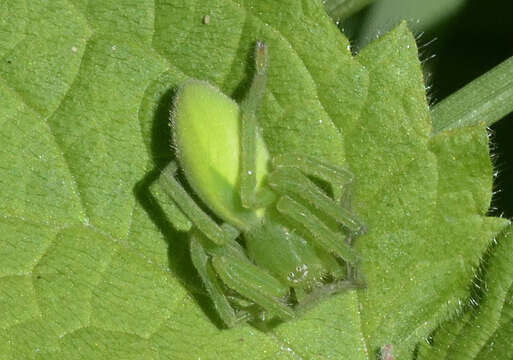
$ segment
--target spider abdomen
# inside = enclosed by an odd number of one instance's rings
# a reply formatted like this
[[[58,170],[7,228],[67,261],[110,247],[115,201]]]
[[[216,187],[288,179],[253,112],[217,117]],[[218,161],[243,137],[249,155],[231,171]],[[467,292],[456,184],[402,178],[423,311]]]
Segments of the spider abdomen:
[[[195,192],[208,207],[225,221],[241,228],[246,227],[248,222],[252,221],[252,212],[242,207],[239,193],[240,171],[240,121],[241,113],[239,105],[216,88],[206,82],[197,80],[188,80],[179,90],[175,99],[173,108],[172,125],[175,147],[180,150],[177,153],[180,164],[189,183]],[[257,173],[256,179],[259,186],[267,172],[267,167],[269,156],[263,138],[257,133],[257,144],[259,152],[256,158]]]

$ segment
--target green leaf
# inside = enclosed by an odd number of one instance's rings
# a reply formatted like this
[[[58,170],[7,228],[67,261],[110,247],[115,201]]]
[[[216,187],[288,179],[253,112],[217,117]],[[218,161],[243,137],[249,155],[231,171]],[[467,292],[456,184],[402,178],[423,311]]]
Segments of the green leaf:
[[[511,266],[513,262],[513,233],[510,226],[507,231],[498,238],[498,244],[492,248],[485,264],[486,272],[484,279],[476,279],[476,288],[482,295],[481,299],[470,298],[467,311],[463,312],[458,316],[442,324],[430,341],[430,345],[423,343],[419,348],[419,359],[425,360],[432,359],[449,359],[453,360],[466,359],[509,359],[513,351],[513,345],[511,341],[513,334],[513,270]]]
[[[431,121],[414,39],[404,24],[365,49],[356,59],[351,54],[348,43],[325,13],[322,2],[200,1],[87,1],[24,2],[9,0],[2,3],[0,53],[0,184],[2,189],[0,205],[0,319],[0,357],[7,359],[89,359],[218,358],[279,359],[330,358],[373,359],[383,344],[393,344],[396,358],[410,358],[415,345],[460,307],[482,254],[506,221],[486,216],[492,189],[492,170],[485,127],[477,126],[442,132],[431,138]],[[168,113],[177,86],[192,77],[211,82],[239,102],[252,77],[250,62],[255,40],[264,39],[270,48],[269,88],[262,109],[263,134],[271,153],[302,152],[351,169],[359,179],[354,204],[370,231],[357,240],[368,288],[331,297],[298,319],[262,332],[248,325],[223,331],[189,259],[186,232],[191,223],[153,185],[161,169],[175,156],[169,145]]]
[[[371,78],[367,103],[359,121],[353,124],[345,122],[341,126],[351,137],[350,147],[346,152],[358,179],[357,198],[358,211],[363,217],[371,231],[358,243],[365,261],[363,271],[367,276],[368,288],[360,293],[362,326],[373,351],[388,343],[393,344],[396,358],[408,358],[416,342],[434,328],[438,322],[456,309],[461,298],[465,297],[470,279],[482,253],[486,250],[491,238],[506,222],[499,219],[485,217],[489,204],[492,185],[491,166],[487,152],[487,134],[483,127],[442,133],[432,138],[429,111],[425,99],[421,70],[418,62],[414,38],[403,24],[362,51],[358,59],[365,64]]]

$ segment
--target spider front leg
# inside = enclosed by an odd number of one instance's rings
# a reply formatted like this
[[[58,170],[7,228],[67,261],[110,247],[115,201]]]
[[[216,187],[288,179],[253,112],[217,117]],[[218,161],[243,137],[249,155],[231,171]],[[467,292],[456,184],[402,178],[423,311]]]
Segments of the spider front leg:
[[[235,239],[239,236],[239,232],[233,227],[226,223],[220,226],[205,213],[186,192],[175,178],[177,164],[172,162],[164,170],[159,180],[168,194],[195,226],[190,235],[190,249],[192,261],[199,274],[206,289],[213,301],[215,307],[223,321],[230,327],[247,318],[249,314],[242,312],[237,314],[231,305],[225,293],[220,280],[229,288],[242,295],[278,317],[287,319],[296,316],[283,300],[288,294],[289,289],[267,272],[261,269],[249,261],[241,247]]]
[[[363,232],[364,226],[351,212],[329,197],[303,173],[311,174],[323,179],[327,179],[332,183],[346,180],[346,173],[335,168],[316,162],[311,159],[299,156],[294,157],[290,156],[291,163],[284,163],[285,156],[274,161],[276,168],[268,177],[268,183],[274,191],[282,195],[277,204],[278,211],[289,217],[294,221],[303,225],[311,236],[312,240],[327,251],[333,252],[344,259],[348,264],[355,265],[358,261],[358,254],[338,233],[333,231],[306,206],[294,200],[291,196],[301,199],[327,216],[344,226],[353,237]]]
[[[226,286],[247,298],[260,306],[272,315],[287,320],[295,317],[295,312],[286,304],[285,300],[289,293],[289,287],[283,284],[278,280],[266,271],[252,263],[242,252],[237,242],[230,246],[222,248],[218,248],[211,251],[212,257],[212,265],[215,269],[217,274]]]
[[[349,211],[345,203],[341,204],[327,196],[324,192],[303,174],[312,175],[329,183],[336,188],[340,187],[342,196],[352,191],[352,187],[354,183],[354,175],[350,172],[344,169],[336,167],[302,155],[285,154],[276,156],[273,160],[273,168],[276,170],[271,173],[269,183],[277,192],[286,194],[285,190],[290,191],[325,213],[333,219],[341,224],[352,233],[358,235],[366,232],[364,224]]]
[[[193,233],[190,236],[190,250],[192,263],[198,272],[203,283],[214,304],[214,306],[222,320],[228,327],[232,327],[246,319],[247,314],[240,315],[235,312],[224,293],[222,285],[216,276],[215,271],[211,264],[209,255],[205,250],[200,239],[201,235],[193,229]]]
[[[281,300],[288,294],[288,288],[283,286],[278,280],[248,261],[242,249],[235,239],[238,235],[237,231],[229,225],[223,224],[223,228],[233,235],[233,239],[223,247],[204,247],[205,237],[197,231],[193,230],[190,239],[190,249],[192,261],[200,276],[205,287],[213,302],[216,309],[222,320],[229,328],[247,320],[252,316],[244,310],[236,312],[225,295],[224,288],[220,280],[228,287],[259,305],[271,313],[287,319],[295,316],[294,312]]]
[[[275,191],[282,195],[277,204],[278,211],[304,227],[310,235],[311,239],[325,250],[335,253],[346,261],[347,267],[347,279],[351,279],[352,283],[357,286],[364,286],[365,282],[358,269],[359,257],[358,253],[350,246],[352,239],[366,232],[365,225],[348,210],[348,203],[341,202],[338,198],[335,200],[329,197],[304,174],[312,175],[329,183],[334,187],[339,187],[341,195],[350,197],[354,180],[353,174],[346,170],[300,155],[287,154],[278,156],[273,159],[273,165],[275,169],[268,177],[268,183]],[[344,240],[338,232],[333,231],[306,206],[294,200],[291,196],[301,199],[347,229],[348,234]]]
[[[220,316],[227,326],[231,327],[248,318],[250,314],[244,311],[235,312],[224,292],[220,280],[229,288],[260,306],[270,313],[284,319],[292,318],[296,315],[283,300],[288,295],[289,289],[268,273],[249,261],[240,245],[235,241],[235,237],[228,243],[223,246],[216,246],[212,247],[204,245],[205,238],[201,233],[192,231],[191,240],[191,255],[193,263],[214,303],[214,305]],[[222,227],[230,227],[228,224]]]
[[[353,173],[345,169],[333,166],[319,161],[313,158],[307,156],[294,154],[283,154],[273,157],[273,169],[284,168],[295,168],[305,173],[316,177],[326,182],[331,184],[335,200],[342,203],[346,207],[350,208],[351,204],[351,198],[355,182],[355,177]]]

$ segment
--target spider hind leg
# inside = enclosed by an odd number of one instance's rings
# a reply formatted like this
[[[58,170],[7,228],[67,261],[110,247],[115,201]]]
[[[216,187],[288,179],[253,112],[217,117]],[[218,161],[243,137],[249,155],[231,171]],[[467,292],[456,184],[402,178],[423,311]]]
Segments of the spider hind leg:
[[[173,161],[165,168],[160,177],[159,180],[162,184],[166,192],[182,211],[201,232],[212,242],[217,245],[225,245],[230,239],[229,234],[223,229],[199,207],[186,191],[181,184],[177,181],[175,177],[178,167],[177,163]]]
[[[259,207],[258,198],[256,191],[257,186],[256,173],[258,132],[257,115],[257,111],[265,92],[267,79],[267,70],[268,60],[267,47],[263,42],[259,41],[256,45],[255,58],[255,73],[251,85],[247,94],[241,105],[241,201],[244,208],[255,208]]]

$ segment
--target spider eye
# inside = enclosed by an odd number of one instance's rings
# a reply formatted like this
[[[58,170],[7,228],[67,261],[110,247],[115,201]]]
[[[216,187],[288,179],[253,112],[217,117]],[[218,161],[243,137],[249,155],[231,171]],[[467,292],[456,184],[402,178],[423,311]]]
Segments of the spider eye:
[[[308,265],[306,264],[300,264],[302,265],[298,265],[295,269],[295,271],[290,272],[287,277],[287,279],[293,283],[299,283],[306,279],[308,276]]]

